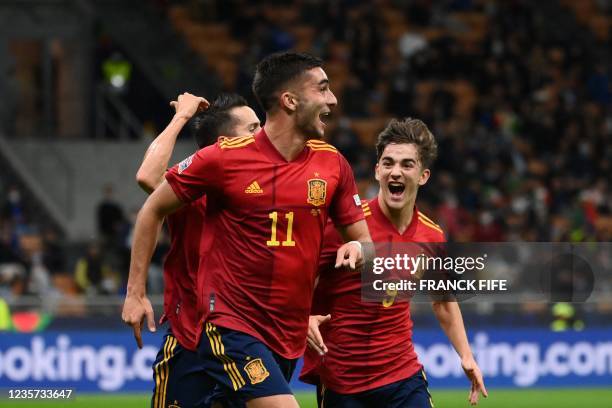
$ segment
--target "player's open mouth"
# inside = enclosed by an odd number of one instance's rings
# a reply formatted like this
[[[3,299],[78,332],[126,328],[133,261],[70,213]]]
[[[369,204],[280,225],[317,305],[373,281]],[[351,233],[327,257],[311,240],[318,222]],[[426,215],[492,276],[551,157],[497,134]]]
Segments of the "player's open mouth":
[[[330,117],[331,113],[330,111],[326,111],[319,114],[319,119],[323,126],[327,125],[326,124],[326,119],[327,121]]]
[[[392,197],[396,198],[400,198],[402,195],[405,189],[405,185],[403,183],[399,182],[390,182],[388,186],[390,192]]]

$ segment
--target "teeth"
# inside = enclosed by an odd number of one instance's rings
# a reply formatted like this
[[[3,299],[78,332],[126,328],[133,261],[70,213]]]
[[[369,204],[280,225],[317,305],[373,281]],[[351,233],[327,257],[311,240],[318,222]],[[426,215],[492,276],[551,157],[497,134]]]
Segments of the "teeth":
[[[389,182],[389,189],[391,194],[394,195],[399,195],[403,193],[405,188],[404,184],[400,182]]]

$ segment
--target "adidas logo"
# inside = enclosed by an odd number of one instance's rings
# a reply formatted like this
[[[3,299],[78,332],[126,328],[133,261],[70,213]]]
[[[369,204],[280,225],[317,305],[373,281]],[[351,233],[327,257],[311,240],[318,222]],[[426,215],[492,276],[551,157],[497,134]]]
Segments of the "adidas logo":
[[[263,192],[257,181],[253,181],[245,190],[245,193],[250,194],[262,194]]]

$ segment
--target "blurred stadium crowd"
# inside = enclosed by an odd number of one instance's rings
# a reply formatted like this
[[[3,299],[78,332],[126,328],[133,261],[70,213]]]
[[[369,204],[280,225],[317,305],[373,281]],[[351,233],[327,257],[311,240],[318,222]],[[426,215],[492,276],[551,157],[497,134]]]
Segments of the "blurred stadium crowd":
[[[291,48],[321,56],[339,102],[326,137],[345,154],[353,167],[363,197],[373,197],[377,187],[373,177],[375,138],[390,117],[414,116],[425,121],[438,139],[440,155],[433,169],[433,177],[419,195],[419,208],[444,227],[450,240],[462,242],[527,241],[610,241],[612,237],[612,95],[610,61],[610,26],[612,7],[611,1],[561,1],[544,19],[546,2],[471,0],[342,0],[260,1],[236,0],[167,2],[155,1],[155,7],[223,83],[224,88],[249,97],[253,66],[265,54]],[[3,176],[0,224],[0,289],[2,295],[26,293],[121,293],[126,278],[132,215],[113,199],[109,186],[98,209],[99,240],[79,247],[77,252],[66,255],[60,235],[36,219],[36,209],[29,209],[10,179]],[[149,118],[147,135],[155,135],[166,118]],[[151,291],[160,293],[160,270],[153,270]],[[164,243],[156,253],[154,269],[162,267]],[[569,18],[560,26],[556,19]]]

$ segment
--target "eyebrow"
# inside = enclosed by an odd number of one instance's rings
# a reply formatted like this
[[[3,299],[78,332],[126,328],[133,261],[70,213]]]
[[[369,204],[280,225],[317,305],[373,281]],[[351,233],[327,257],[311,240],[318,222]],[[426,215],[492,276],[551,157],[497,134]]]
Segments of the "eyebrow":
[[[387,160],[394,161],[396,160],[389,156],[382,156],[380,160],[382,161]],[[406,158],[399,161],[403,162],[407,162],[405,161],[412,162],[416,163],[418,161],[412,158]]]
[[[330,82],[328,78],[326,78],[322,79],[321,81],[319,81],[318,85],[320,85],[329,84]]]

